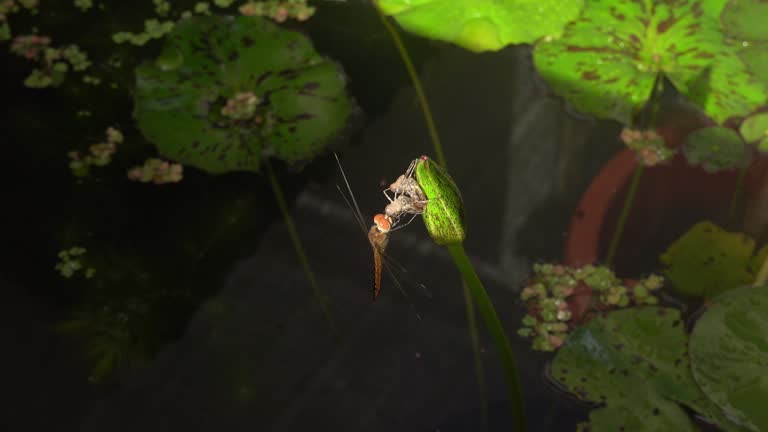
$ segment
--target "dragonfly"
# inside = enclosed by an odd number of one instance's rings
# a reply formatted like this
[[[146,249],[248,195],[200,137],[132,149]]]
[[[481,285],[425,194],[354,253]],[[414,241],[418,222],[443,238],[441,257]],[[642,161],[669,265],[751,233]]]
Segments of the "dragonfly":
[[[413,174],[417,160],[413,161],[406,172],[387,188],[384,193],[390,202],[385,208],[384,213],[376,214],[373,219],[373,225],[367,230],[365,221],[337,154],[333,153],[346,187],[349,198],[337,184],[337,188],[353,214],[362,231],[366,234],[373,251],[374,265],[374,281],[371,300],[376,301],[381,289],[381,279],[382,269],[386,270],[405,298],[411,302],[392,268],[404,274],[408,271],[395,260],[385,253],[391,232],[404,227],[411,223],[417,215],[422,213],[427,202],[423,193],[413,177]],[[405,223],[401,223],[401,216],[411,214],[411,219]],[[422,284],[418,285],[431,297],[426,286]],[[388,192],[394,195],[389,197]]]

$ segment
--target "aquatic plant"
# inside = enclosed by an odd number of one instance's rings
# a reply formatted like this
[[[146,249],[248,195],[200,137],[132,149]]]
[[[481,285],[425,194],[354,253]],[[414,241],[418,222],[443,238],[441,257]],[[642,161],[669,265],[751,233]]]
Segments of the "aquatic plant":
[[[742,123],[739,130],[742,137],[749,144],[754,144],[760,152],[768,152],[768,113],[762,112],[747,117]]]
[[[501,360],[507,386],[508,396],[513,408],[516,424],[519,430],[526,430],[526,421],[522,391],[518,369],[508,339],[485,288],[476,273],[463,248],[463,242],[466,236],[463,201],[458,187],[446,170],[425,155],[416,162],[415,178],[428,201],[422,215],[428,232],[435,243],[446,246],[459,271],[474,302],[477,306],[496,347]]]
[[[526,302],[527,312],[517,333],[521,336],[532,340],[532,349],[542,351],[553,351],[560,347],[572,331],[590,320],[595,314],[618,308],[655,304],[659,301],[652,293],[662,287],[663,281],[661,277],[653,275],[638,281],[624,282],[617,278],[612,270],[607,267],[590,265],[578,268],[549,264],[535,264],[533,268],[534,274],[529,283],[520,293],[521,299]]]
[[[720,293],[754,281],[761,265],[768,255],[768,246],[756,251],[755,240],[742,233],[726,231],[708,220],[696,224],[669,246],[667,250],[661,254],[660,259],[665,266],[664,273],[671,283],[672,288],[684,296],[709,299]]]
[[[736,168],[745,162],[747,155],[747,150],[739,134],[733,129],[715,126],[698,129],[689,134],[684,141],[683,152],[688,162],[692,165],[700,165],[705,171],[713,173],[724,170]]]
[[[639,161],[646,167],[654,166],[669,160],[675,155],[676,150],[666,147],[664,139],[653,129],[647,129],[645,130],[626,127],[622,129],[620,137],[627,147],[631,149],[637,153]]]
[[[727,430],[734,430],[733,426],[698,386],[693,376],[687,351],[688,340],[679,311],[669,308],[646,306],[614,311],[598,317],[573,332],[558,351],[550,367],[550,376],[566,390],[580,399],[602,405],[590,413],[590,431],[614,430],[652,431],[659,430],[691,431],[698,430],[681,406],[685,406],[705,416]]]
[[[70,159],[69,166],[73,174],[77,177],[84,177],[88,175],[92,166],[104,166],[110,163],[114,154],[117,150],[117,145],[123,142],[124,138],[122,133],[117,128],[109,127],[106,131],[106,141],[94,144],[89,147],[88,153],[83,153],[76,151],[72,151],[67,154]]]
[[[88,59],[87,54],[76,45],[70,45],[58,48],[50,47],[51,40],[48,36],[28,35],[14,37],[10,48],[11,52],[34,62],[38,65],[31,73],[25,81],[26,86],[32,88],[40,88],[60,85],[64,80],[69,70],[80,72],[84,71],[90,67],[91,63]]]
[[[155,184],[176,183],[182,180],[183,176],[183,165],[176,163],[171,163],[155,158],[148,158],[142,166],[137,166],[130,169],[127,174],[129,179],[143,183],[147,183],[151,182]]]
[[[690,355],[694,378],[707,397],[723,410],[728,419],[751,431],[762,431],[768,429],[768,413],[765,409],[765,396],[768,392],[768,348],[764,338],[768,331],[768,285],[737,287],[715,298],[697,323],[690,337]]]
[[[577,17],[584,4],[583,0],[565,2],[556,0],[506,0],[502,1],[468,0],[461,1],[451,0],[422,1],[400,0],[376,0],[377,5],[386,15],[390,15],[406,30],[425,37],[451,42],[470,50],[478,52],[483,51],[498,50],[509,44],[532,43],[541,38],[559,37],[566,24]]]
[[[306,0],[267,0],[265,1],[250,1],[245,3],[239,7],[240,13],[246,16],[260,16],[267,17],[279,23],[284,22],[289,18],[304,21],[310,18],[314,13],[316,8],[308,5]]]
[[[70,278],[82,270],[83,275],[87,279],[94,277],[95,269],[89,266],[83,261],[83,257],[87,251],[85,248],[77,246],[60,251],[57,255],[60,261],[54,266],[58,273],[65,278]]]
[[[307,160],[319,154],[345,124],[354,107],[344,91],[345,82],[340,67],[315,53],[309,40],[299,33],[283,30],[268,21],[255,17],[228,18],[213,16],[191,18],[176,25],[156,63],[141,66],[136,69],[135,117],[139,127],[147,138],[156,145],[161,154],[176,161],[214,173],[233,171],[259,171],[264,156],[273,156],[288,162]],[[237,103],[251,104],[233,115]],[[211,45],[200,45],[196,42],[204,35]],[[239,95],[253,94],[253,98],[237,102]]]

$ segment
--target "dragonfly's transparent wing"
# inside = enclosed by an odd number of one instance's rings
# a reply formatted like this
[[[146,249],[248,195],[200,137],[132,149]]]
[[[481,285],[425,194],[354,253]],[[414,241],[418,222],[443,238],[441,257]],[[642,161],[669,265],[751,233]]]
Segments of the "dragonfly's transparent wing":
[[[383,267],[392,281],[398,288],[408,302],[413,308],[413,303],[407,294],[404,285],[415,288],[429,298],[433,297],[427,286],[419,282],[410,274],[406,268],[386,252],[380,251],[381,253]],[[338,166],[346,187],[348,193],[344,193],[341,187],[337,185],[338,190],[350,210],[353,214],[365,238],[369,235],[364,218],[355,198],[338,156],[334,153]]]

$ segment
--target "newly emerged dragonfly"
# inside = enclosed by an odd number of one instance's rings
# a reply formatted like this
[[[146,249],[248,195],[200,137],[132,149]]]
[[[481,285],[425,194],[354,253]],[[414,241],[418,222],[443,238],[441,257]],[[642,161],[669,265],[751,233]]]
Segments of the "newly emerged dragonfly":
[[[372,296],[375,302],[381,288],[381,276],[384,268],[407,300],[408,297],[394,273],[392,267],[402,273],[407,273],[406,269],[385,253],[390,233],[407,225],[419,214],[423,212],[426,200],[418,185],[413,178],[414,161],[404,175],[402,175],[384,192],[390,202],[385,209],[384,213],[376,214],[373,219],[374,224],[367,230],[365,220],[355,198],[348,180],[337,155],[334,153],[338,167],[342,175],[349,197],[336,185],[338,189],[348,206],[352,211],[361,229],[367,236],[373,250],[374,262],[374,280]],[[401,216],[411,214],[412,218],[405,223],[401,223]],[[419,284],[421,288],[428,292],[423,284]],[[387,191],[393,193],[393,197],[388,196]]]

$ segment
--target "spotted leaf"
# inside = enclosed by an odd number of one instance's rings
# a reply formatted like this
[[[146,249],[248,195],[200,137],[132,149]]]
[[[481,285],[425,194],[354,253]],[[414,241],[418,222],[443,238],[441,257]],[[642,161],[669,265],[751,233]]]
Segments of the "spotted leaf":
[[[710,307],[698,321],[691,335],[690,354],[695,379],[710,399],[723,409],[728,416],[751,431],[768,431],[768,412],[765,408],[768,397],[768,342],[765,336],[768,332],[768,287],[745,286],[725,293],[715,298]]]
[[[722,122],[731,117],[745,115],[766,101],[767,94],[764,86],[745,66],[733,45],[726,43],[720,29],[719,16],[725,0],[633,1],[594,0],[587,3],[581,17],[567,26],[561,38],[541,41],[535,46],[534,59],[537,68],[556,93],[566,98],[577,110],[600,117],[614,119],[627,124],[649,98],[656,76],[660,73],[669,79],[678,90],[704,109],[715,120]]]
[[[199,16],[180,21],[168,37],[163,51],[155,63],[142,65],[136,69],[135,117],[142,132],[166,157],[215,173],[234,171],[258,171],[262,156],[274,156],[288,162],[309,159],[321,152],[327,143],[345,124],[354,107],[345,93],[345,81],[343,73],[335,63],[318,55],[307,38],[299,33],[285,30],[262,18],[241,16],[234,18],[215,16]],[[229,100],[241,93],[252,93],[259,100],[252,117],[235,119],[223,115],[222,109]]]
[[[675,309],[659,307],[636,307],[612,312],[592,320],[572,333],[557,353],[551,365],[550,376],[567,390],[582,400],[606,405],[605,409],[594,411],[590,417],[596,430],[633,430],[692,430],[679,405],[684,405],[710,418],[727,429],[730,425],[722,416],[719,411],[699,389],[692,375],[687,353],[687,339],[680,313]],[[642,419],[648,420],[647,425],[643,425]],[[639,423],[642,428],[634,429]]]

